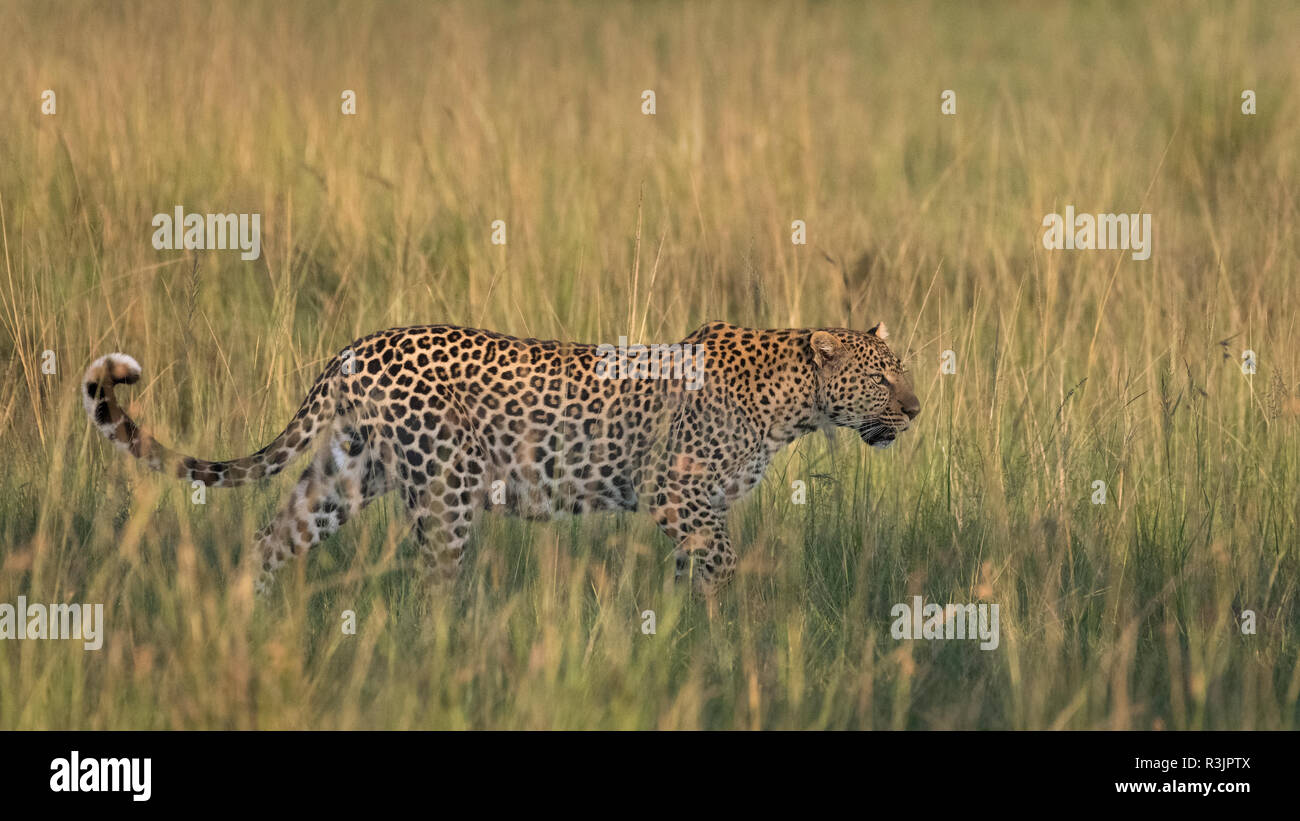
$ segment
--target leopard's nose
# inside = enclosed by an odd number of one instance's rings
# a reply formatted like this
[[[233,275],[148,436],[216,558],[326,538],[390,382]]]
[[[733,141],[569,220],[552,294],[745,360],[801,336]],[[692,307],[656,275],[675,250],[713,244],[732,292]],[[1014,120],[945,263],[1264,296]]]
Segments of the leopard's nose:
[[[920,409],[919,401],[914,394],[910,393],[900,398],[900,403],[902,411],[907,414],[909,419],[915,419],[919,413]]]

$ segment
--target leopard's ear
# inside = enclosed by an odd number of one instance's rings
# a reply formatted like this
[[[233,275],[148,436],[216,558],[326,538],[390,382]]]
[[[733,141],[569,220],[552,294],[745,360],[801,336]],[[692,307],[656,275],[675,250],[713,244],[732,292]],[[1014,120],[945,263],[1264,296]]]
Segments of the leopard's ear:
[[[840,339],[830,332],[819,330],[813,333],[810,338],[810,346],[813,352],[815,362],[819,367],[836,359],[843,350],[844,346]]]
[[[869,334],[873,334],[878,338],[884,340],[888,338],[889,334],[884,322],[880,322],[868,331]]]

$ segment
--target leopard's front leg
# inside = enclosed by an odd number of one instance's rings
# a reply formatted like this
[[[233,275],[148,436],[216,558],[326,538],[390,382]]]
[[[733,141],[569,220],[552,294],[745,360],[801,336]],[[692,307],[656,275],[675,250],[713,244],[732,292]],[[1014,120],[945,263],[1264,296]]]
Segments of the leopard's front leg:
[[[738,558],[731,545],[726,526],[726,511],[711,504],[706,491],[700,484],[671,482],[657,495],[651,512],[661,529],[676,545],[676,577],[690,576],[695,591],[709,598],[732,579]]]

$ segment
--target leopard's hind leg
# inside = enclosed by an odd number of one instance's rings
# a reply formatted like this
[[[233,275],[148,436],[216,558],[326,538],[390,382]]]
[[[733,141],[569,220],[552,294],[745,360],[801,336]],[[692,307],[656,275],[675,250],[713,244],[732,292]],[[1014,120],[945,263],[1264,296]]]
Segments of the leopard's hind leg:
[[[269,591],[275,572],[293,556],[303,556],[314,546],[332,534],[374,499],[384,494],[389,487],[386,474],[370,445],[372,436],[369,426],[338,424],[302,475],[281,510],[257,535],[254,555],[259,564],[256,588],[258,593],[264,595]]]
[[[460,442],[435,448],[427,468],[429,472],[421,482],[407,482],[403,488],[407,506],[414,519],[413,532],[428,576],[436,587],[449,587],[458,576],[476,511],[483,507],[487,487],[486,461],[480,448]]]

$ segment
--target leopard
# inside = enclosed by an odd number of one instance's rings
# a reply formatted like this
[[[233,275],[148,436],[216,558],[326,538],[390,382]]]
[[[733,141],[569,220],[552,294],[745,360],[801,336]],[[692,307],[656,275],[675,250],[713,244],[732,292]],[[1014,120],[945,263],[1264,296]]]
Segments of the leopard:
[[[270,443],[248,456],[220,461],[195,458],[167,448],[136,423],[117,400],[115,386],[138,383],[143,369],[133,357],[118,352],[96,358],[84,374],[83,404],[91,422],[113,445],[156,471],[210,488],[236,487],[275,476],[312,448],[315,454],[277,513],[256,533],[253,555],[256,592],[268,594],[278,568],[307,553],[382,495],[400,492],[417,550],[416,566],[436,587],[456,582],[478,514],[490,511],[539,520],[598,512],[648,512],[673,547],[665,557],[696,594],[710,598],[731,580],[739,561],[728,534],[727,511],[759,484],[777,452],[806,434],[846,427],[868,445],[888,448],[921,411],[908,372],[889,346],[883,322],[865,331],[837,328],[756,329],[712,320],[671,346],[612,346],[517,337],[453,324],[390,328],[357,339],[328,360],[290,422]]]

